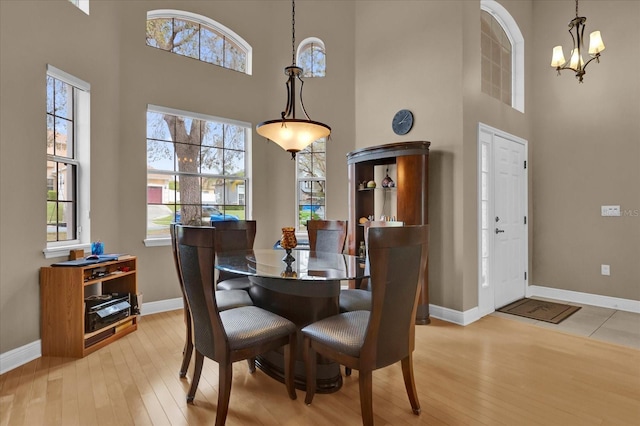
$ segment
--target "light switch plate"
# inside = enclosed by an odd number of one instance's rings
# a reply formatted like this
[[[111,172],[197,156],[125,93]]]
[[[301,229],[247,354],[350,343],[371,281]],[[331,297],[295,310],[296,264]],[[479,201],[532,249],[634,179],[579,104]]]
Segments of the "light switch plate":
[[[620,205],[605,205],[601,206],[601,216],[606,217],[620,216]]]
[[[602,264],[601,267],[601,275],[606,276],[610,276],[610,265]]]

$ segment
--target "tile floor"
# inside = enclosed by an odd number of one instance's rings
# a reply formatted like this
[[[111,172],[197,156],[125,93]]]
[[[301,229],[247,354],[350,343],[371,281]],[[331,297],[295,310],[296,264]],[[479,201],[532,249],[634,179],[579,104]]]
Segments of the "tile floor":
[[[528,323],[572,334],[580,335],[607,342],[640,349],[640,314],[612,309],[542,298],[536,298],[542,300],[546,300],[578,306],[582,308],[559,324],[555,324],[495,311],[493,315]]]

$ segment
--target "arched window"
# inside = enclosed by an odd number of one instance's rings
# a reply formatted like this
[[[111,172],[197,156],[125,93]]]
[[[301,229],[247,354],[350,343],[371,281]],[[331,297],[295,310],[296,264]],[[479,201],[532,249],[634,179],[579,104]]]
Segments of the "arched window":
[[[248,43],[234,32],[223,25],[209,18],[189,12],[174,10],[155,10],[147,12],[146,33],[146,39],[147,45],[164,50],[251,75],[252,49]]]
[[[302,77],[324,77],[326,74],[326,55],[324,43],[320,39],[313,37],[303,40],[299,45],[297,51],[297,65],[304,70]]]
[[[518,26],[513,18],[506,9],[494,0],[481,0],[481,40],[482,62],[482,91],[502,101],[520,111],[524,113],[524,39]]]

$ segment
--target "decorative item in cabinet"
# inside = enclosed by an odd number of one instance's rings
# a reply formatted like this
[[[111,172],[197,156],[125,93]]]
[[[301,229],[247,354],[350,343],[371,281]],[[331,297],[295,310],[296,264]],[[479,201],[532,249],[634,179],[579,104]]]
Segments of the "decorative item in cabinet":
[[[40,271],[41,327],[42,354],[46,356],[56,356],[81,358],[136,330],[138,319],[140,295],[137,290],[137,257],[128,255],[125,259],[75,266],[55,266],[43,267]],[[113,303],[101,307],[94,301],[102,299],[107,301],[109,297],[114,298]],[[86,323],[89,317],[96,319],[88,329]],[[98,305],[97,311],[91,309]],[[87,298],[91,301],[87,307]]]

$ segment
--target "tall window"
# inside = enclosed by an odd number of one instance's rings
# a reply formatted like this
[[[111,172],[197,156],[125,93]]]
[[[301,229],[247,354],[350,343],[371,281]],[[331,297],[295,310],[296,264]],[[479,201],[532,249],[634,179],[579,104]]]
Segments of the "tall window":
[[[46,204],[46,224],[47,246],[45,254],[50,253],[52,257],[58,253],[56,247],[66,246],[66,251],[72,245],[89,242],[89,117],[89,84],[51,66],[48,66],[46,80],[46,121],[47,125],[46,140],[47,163],[46,168],[47,199]]]
[[[485,11],[481,11],[481,41],[482,63],[482,91],[511,106],[512,96],[511,88],[512,84],[512,46],[508,36],[496,19],[492,15]]]
[[[324,77],[326,74],[326,55],[324,43],[319,38],[307,38],[300,43],[297,52],[297,65],[304,69],[302,77]]]
[[[206,17],[188,12],[175,10],[156,10],[147,12],[146,33],[146,41],[147,45],[177,54],[251,75],[251,63],[252,49],[249,44],[231,30],[219,23]]]
[[[314,142],[306,148],[296,154],[297,172],[297,186],[298,232],[306,231],[306,221],[312,219],[325,219],[326,161],[326,139],[322,138]]]
[[[481,0],[481,41],[482,65],[481,70],[482,92],[487,94],[511,106],[520,112],[524,112],[524,39],[520,30],[514,19],[504,7],[494,0]]]
[[[249,187],[249,177],[247,172],[248,150],[250,144],[251,124],[151,105],[147,109],[147,239],[169,237],[169,224],[174,221],[192,225],[208,224],[217,220],[241,220],[247,217],[247,195]]]

